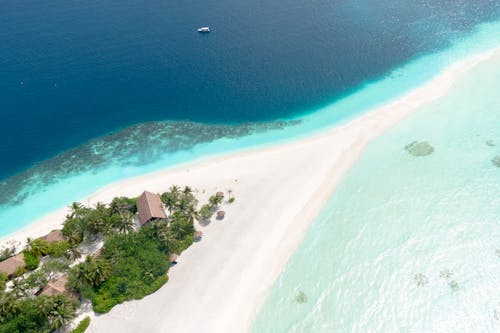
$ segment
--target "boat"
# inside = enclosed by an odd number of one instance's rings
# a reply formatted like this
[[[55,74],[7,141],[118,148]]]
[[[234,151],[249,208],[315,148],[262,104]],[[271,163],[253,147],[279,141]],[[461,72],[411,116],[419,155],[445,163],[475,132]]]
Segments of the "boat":
[[[197,29],[198,32],[203,33],[208,33],[210,32],[210,28],[208,27],[199,27],[201,28]]]

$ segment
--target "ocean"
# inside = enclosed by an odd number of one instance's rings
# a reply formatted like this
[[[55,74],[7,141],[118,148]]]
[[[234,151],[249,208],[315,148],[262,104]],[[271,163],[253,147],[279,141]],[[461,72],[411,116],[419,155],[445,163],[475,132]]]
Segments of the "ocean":
[[[454,85],[447,94],[422,108],[371,143],[343,180],[322,213],[313,224],[301,245],[270,292],[253,325],[253,333],[307,332],[500,332],[500,94],[500,58],[496,57],[476,67]]]
[[[498,1],[316,1],[227,1],[222,0],[169,2],[103,1],[86,2],[51,0],[43,2],[5,0],[0,3],[0,150],[0,236],[7,235],[49,212],[67,205],[114,181],[217,154],[298,138],[340,123],[385,102],[426,81],[450,63],[471,53],[484,51],[496,45],[500,7]],[[206,35],[198,34],[196,28],[208,24],[214,32]]]

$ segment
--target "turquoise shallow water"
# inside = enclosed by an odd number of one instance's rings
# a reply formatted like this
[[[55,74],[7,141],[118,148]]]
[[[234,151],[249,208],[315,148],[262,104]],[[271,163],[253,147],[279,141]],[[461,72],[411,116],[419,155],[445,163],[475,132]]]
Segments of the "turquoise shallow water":
[[[470,34],[458,36],[444,51],[422,56],[391,72],[379,80],[364,85],[347,97],[318,109],[308,110],[301,115],[278,122],[258,123],[239,125],[207,125],[191,122],[153,122],[140,124],[90,141],[83,145],[65,152],[22,173],[0,182],[0,236],[6,235],[23,227],[49,212],[65,206],[90,194],[103,186],[119,180],[213,155],[281,142],[306,136],[346,121],[376,106],[384,103],[427,81],[448,65],[469,55],[483,52],[500,44],[500,20],[477,26]]]
[[[252,328],[253,333],[276,332],[500,332],[500,165],[495,164],[495,157],[500,155],[500,58],[495,58],[477,67],[461,80],[443,97],[414,114],[373,142],[345,178],[272,289]],[[435,152],[426,156],[411,156],[404,147],[415,140],[430,142]]]

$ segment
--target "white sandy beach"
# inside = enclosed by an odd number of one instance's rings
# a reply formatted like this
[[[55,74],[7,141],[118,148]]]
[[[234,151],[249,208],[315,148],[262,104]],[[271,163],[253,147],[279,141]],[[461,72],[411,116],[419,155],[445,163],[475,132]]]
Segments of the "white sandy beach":
[[[173,184],[190,186],[197,190],[202,201],[215,192],[232,189],[236,200],[233,204],[223,204],[227,217],[221,221],[214,221],[205,227],[197,225],[204,233],[203,239],[186,250],[180,257],[177,265],[169,271],[170,281],[157,292],[141,300],[118,305],[110,313],[94,317],[88,332],[245,332],[270,288],[299,244],[307,228],[320,211],[345,173],[358,158],[367,144],[415,110],[444,94],[457,79],[478,63],[494,56],[499,58],[500,52],[496,50],[454,64],[431,81],[395,101],[363,115],[344,125],[307,138],[283,144],[214,158],[130,179],[113,184],[82,200],[84,204],[94,204],[99,201],[107,202],[118,195],[137,196],[144,190],[163,192]],[[66,213],[66,208],[46,216],[23,230],[3,239],[2,243],[43,235],[61,224]],[[401,142],[402,149],[408,142]]]

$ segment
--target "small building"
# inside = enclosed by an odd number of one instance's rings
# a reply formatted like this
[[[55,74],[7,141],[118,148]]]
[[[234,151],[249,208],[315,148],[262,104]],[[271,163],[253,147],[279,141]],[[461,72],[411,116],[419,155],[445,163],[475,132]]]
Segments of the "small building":
[[[147,223],[157,219],[163,219],[167,217],[162,203],[159,195],[146,191],[145,190],[137,200],[137,209],[141,226]]]
[[[224,198],[224,193],[220,191],[216,193],[216,196],[222,198]]]
[[[5,274],[9,277],[15,276],[14,275],[18,269],[25,267],[24,254],[20,253],[15,256],[9,258],[1,262],[0,263],[0,272]]]
[[[68,276],[64,275],[60,277],[52,280],[43,288],[37,293],[37,296],[53,296],[61,294],[74,295],[74,292],[70,291],[66,288],[66,284],[68,280]]]
[[[179,255],[175,253],[174,253],[172,254],[171,254],[169,258],[170,262],[170,263],[175,265],[177,262],[177,258],[178,260]]]
[[[220,220],[224,219],[225,215],[225,211],[219,210],[221,211],[217,211],[216,216],[217,219]]]
[[[194,241],[196,242],[200,241],[203,235],[203,232],[199,230],[196,230],[194,233]]]
[[[53,230],[48,234],[39,238],[40,239],[45,241],[48,243],[50,243],[64,241],[66,240],[65,236],[63,235],[61,230]]]

